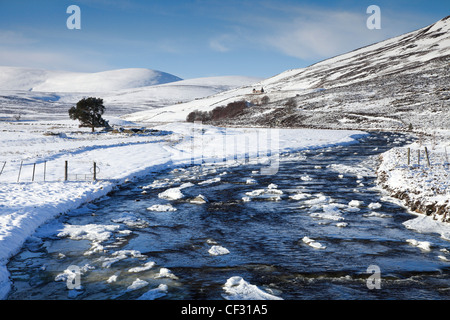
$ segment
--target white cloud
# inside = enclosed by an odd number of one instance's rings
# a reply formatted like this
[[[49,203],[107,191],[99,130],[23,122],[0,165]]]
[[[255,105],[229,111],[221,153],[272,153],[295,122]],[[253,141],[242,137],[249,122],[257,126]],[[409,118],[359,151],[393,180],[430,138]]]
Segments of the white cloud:
[[[332,8],[292,5],[275,4],[269,1],[265,3],[264,11],[246,12],[244,16],[235,14],[231,22],[235,24],[235,30],[226,35],[218,36],[210,41],[210,47],[217,51],[226,52],[238,47],[249,47],[276,50],[288,56],[306,60],[315,60],[327,58],[341,54],[426,26],[427,17],[414,15],[403,12],[390,12],[382,7],[382,30],[368,30],[366,22],[370,16],[364,8],[360,11],[354,11]]]
[[[295,57],[303,59],[309,59],[330,57],[347,52],[372,43],[383,40],[389,37],[387,32],[383,30],[368,30],[366,26],[366,21],[367,17],[363,13],[359,13],[340,11],[331,11],[313,10],[301,10],[298,17],[287,23],[272,22],[273,31],[260,40],[286,54]]]
[[[13,30],[0,29],[0,66],[7,66],[26,67],[53,70],[78,71],[82,72],[93,71],[99,71],[108,67],[104,61],[104,55],[89,48],[80,48],[76,50],[62,43],[66,40],[58,33],[52,33],[47,30],[35,30],[24,27],[21,31]],[[45,41],[46,37],[50,38],[51,42]],[[55,43],[60,43],[60,45],[55,45]]]
[[[36,43],[36,40],[25,36],[20,32],[8,30],[0,30],[0,44],[5,45],[26,45]]]
[[[51,52],[43,50],[33,50],[5,47],[0,46],[0,65],[5,66],[11,66],[37,68],[53,70],[81,71],[99,71],[109,69],[109,67],[97,59],[93,59],[81,54],[74,55],[61,52]]]
[[[227,52],[231,50],[231,46],[230,45],[233,40],[232,39],[233,37],[229,35],[222,35],[215,38],[209,40],[209,47],[215,51],[222,52]]]
[[[226,32],[224,32],[214,37],[209,40],[209,46],[212,50],[220,52],[227,52],[232,51],[238,49],[247,48],[253,42],[248,40],[251,36],[251,32],[245,27],[236,24],[231,26],[227,26]]]

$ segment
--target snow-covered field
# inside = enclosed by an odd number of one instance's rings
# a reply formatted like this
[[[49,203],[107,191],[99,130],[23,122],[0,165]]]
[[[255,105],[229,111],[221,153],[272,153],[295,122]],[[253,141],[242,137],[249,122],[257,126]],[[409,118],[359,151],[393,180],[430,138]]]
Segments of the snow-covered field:
[[[182,123],[167,124],[152,128],[156,131],[133,135],[126,133],[100,133],[92,134],[86,130],[78,128],[78,122],[68,121],[3,122],[0,140],[0,214],[0,297],[5,297],[10,287],[6,265],[9,258],[20,249],[23,243],[37,228],[48,220],[108,194],[115,186],[170,166],[188,165],[204,162],[235,165],[243,161],[247,153],[247,159],[261,164],[261,174],[276,174],[276,153],[281,152],[352,143],[365,132],[358,131],[337,131],[298,129],[230,129]],[[92,181],[92,168],[94,160],[99,167],[98,181]],[[69,181],[65,181],[65,160],[69,163]],[[116,119],[116,123],[123,125],[123,121]],[[267,154],[270,149],[271,156],[261,156]],[[86,177],[91,181],[80,181]]]

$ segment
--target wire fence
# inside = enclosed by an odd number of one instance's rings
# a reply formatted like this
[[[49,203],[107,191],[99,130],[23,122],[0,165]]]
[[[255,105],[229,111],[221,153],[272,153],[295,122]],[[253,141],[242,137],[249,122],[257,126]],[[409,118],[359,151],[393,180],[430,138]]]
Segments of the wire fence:
[[[407,148],[401,148],[397,150],[399,154],[396,165],[402,167],[406,166],[412,168],[420,168],[424,169],[428,168],[430,169],[439,167],[444,168],[450,168],[449,156],[446,147],[443,152],[437,152],[431,151],[426,147],[422,148],[415,149]]]
[[[94,161],[70,160],[54,161],[43,161],[29,162],[13,160],[3,161],[0,160],[0,182],[43,182],[66,181],[94,181],[106,179],[105,175],[109,164],[101,163]],[[397,152],[395,167],[408,167],[412,169],[420,168],[425,169],[435,169],[440,168],[446,170],[450,169],[449,155],[447,149],[442,152],[431,151],[425,147],[420,149],[402,148],[396,148]],[[103,173],[101,168],[105,169]]]
[[[0,182],[42,182],[65,181],[96,181],[100,179],[99,175],[101,171],[99,164],[95,161],[81,161],[77,160],[73,161],[68,161],[68,160],[60,162],[53,161],[49,162],[45,161],[35,162],[26,162],[21,160],[19,161],[4,161],[0,162]]]

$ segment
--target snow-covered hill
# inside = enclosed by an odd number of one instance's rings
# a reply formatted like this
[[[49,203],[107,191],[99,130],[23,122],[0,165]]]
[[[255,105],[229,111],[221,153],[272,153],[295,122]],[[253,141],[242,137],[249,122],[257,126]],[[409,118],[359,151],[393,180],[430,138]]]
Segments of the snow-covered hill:
[[[210,96],[222,92],[261,81],[260,78],[240,76],[224,76],[220,77],[210,77],[190,79],[164,84],[133,89],[122,90],[111,93],[104,98],[105,102],[111,105],[121,105],[125,106],[131,103],[149,107],[162,106],[183,102],[190,101]]]
[[[118,116],[131,113],[189,101],[206,97],[241,86],[260,81],[262,79],[242,76],[233,76],[211,77],[183,80],[175,76],[162,72],[145,69],[125,69],[108,71],[96,73],[76,73],[51,71],[36,69],[9,67],[0,67],[0,120],[13,119],[20,115],[22,120],[50,119],[67,118],[67,109],[84,97],[91,96],[103,98],[106,108],[106,115]]]
[[[156,110],[128,115],[126,119],[136,121],[162,122],[171,121],[184,121],[189,113],[194,110],[208,111],[218,106],[242,99],[255,103],[238,119],[231,119],[221,124],[293,127],[343,128],[408,128],[435,127],[450,128],[450,116],[449,112],[450,94],[450,22],[450,16],[427,27],[326,60],[303,69],[290,70],[256,84],[225,92],[200,100]],[[266,94],[270,100],[269,104],[261,105],[260,100]],[[286,108],[285,105],[290,98],[298,107]],[[252,89],[265,89],[265,94],[253,94]]]
[[[139,68],[113,70],[95,73],[82,73],[59,71],[54,71],[16,67],[10,67],[0,66],[0,88],[3,90],[22,90],[40,92],[52,92],[65,93],[72,92],[110,92],[110,91],[136,88],[173,82],[183,80],[173,75],[159,71]]]

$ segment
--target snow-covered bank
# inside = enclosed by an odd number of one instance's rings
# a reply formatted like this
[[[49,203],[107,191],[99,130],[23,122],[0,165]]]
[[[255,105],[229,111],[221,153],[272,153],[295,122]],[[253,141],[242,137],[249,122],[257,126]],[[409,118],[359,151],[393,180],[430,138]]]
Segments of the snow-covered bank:
[[[377,172],[379,185],[390,193],[395,198],[402,200],[404,205],[414,212],[427,215],[438,221],[450,223],[450,165],[448,162],[448,155],[450,151],[450,139],[444,138],[436,142],[435,140],[425,143],[415,143],[409,146],[401,148],[395,148],[383,154],[381,164]],[[408,163],[408,148],[409,150],[409,166]]]
[[[72,122],[38,122],[26,124],[18,122],[5,125],[0,140],[0,170],[4,170],[0,176],[0,298],[5,298],[10,289],[10,282],[6,265],[10,257],[19,251],[26,239],[42,224],[59,215],[77,208],[85,203],[105,196],[117,185],[171,166],[195,164],[206,162],[234,165],[243,163],[246,158],[261,164],[261,172],[275,163],[266,155],[270,151],[272,159],[277,153],[298,150],[356,143],[356,139],[366,134],[360,131],[288,129],[284,130],[270,129],[228,129],[184,123],[174,123],[153,128],[170,134],[131,135],[118,133],[91,134],[80,130]],[[62,163],[66,160],[72,163],[87,164],[85,171],[94,160],[100,164],[101,171],[97,182],[86,182],[62,181],[64,176]],[[35,182],[31,182],[32,166],[23,167],[19,183],[17,181],[22,159],[28,164],[38,163]],[[43,162],[47,165],[46,182],[42,180],[41,172]],[[272,169],[265,174],[276,174],[276,168]],[[51,131],[58,135],[43,135]]]
[[[25,135],[27,139],[8,140],[7,135],[1,137],[11,147],[2,149],[1,157],[6,165],[0,180],[0,298],[4,298],[9,290],[10,286],[6,264],[11,256],[18,252],[26,239],[41,225],[59,215],[75,209],[87,202],[93,201],[106,195],[117,185],[136,176],[148,174],[148,170],[158,170],[158,166],[165,167],[170,161],[170,154],[159,143],[155,143],[161,139],[148,137],[146,142],[143,138],[129,137],[120,142],[110,137],[99,137],[95,140],[81,138],[54,138],[57,140],[42,141],[42,132],[36,133],[30,132]],[[82,166],[88,164],[87,170],[92,159],[98,159],[99,163],[103,163],[103,170],[107,172],[108,179],[95,182],[63,181],[61,166],[62,159],[69,159],[70,163],[77,163]],[[28,163],[45,161],[47,169],[46,182],[42,181],[42,173],[37,171],[35,183],[31,181],[29,168],[22,168],[20,182],[16,182],[15,176],[20,169],[20,165],[18,159],[25,159]],[[130,157],[131,153],[139,156]]]

